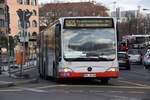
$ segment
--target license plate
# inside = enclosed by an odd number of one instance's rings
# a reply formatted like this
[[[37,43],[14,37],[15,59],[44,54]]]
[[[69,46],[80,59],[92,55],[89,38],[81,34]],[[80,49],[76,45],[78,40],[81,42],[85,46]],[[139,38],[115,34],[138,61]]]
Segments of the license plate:
[[[121,60],[119,60],[119,63],[125,63],[125,61]]]
[[[84,74],[84,77],[96,77],[96,74]]]

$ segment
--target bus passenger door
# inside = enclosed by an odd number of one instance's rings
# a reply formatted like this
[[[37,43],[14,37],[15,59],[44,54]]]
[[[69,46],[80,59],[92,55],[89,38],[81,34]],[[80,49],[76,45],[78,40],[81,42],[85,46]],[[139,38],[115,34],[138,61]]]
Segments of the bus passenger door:
[[[61,24],[56,24],[55,29],[55,65],[53,69],[54,76],[57,77],[59,73],[58,74],[58,69],[59,63],[61,60]]]
[[[39,67],[39,72],[41,77],[43,77],[44,70],[43,61],[43,55],[44,57],[43,53],[44,47],[43,48],[44,35],[43,37],[44,32],[41,32],[40,35],[41,36],[40,39],[40,46],[39,59],[39,64],[40,62]]]

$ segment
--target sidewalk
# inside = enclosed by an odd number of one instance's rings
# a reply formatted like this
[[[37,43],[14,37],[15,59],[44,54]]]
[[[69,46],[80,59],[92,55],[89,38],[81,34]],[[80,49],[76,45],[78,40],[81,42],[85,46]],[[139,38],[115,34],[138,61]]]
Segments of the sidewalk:
[[[21,78],[16,77],[16,75],[19,75],[19,72],[16,73],[11,75],[11,76],[10,78],[8,72],[2,72],[2,74],[0,74],[0,88],[3,88],[8,87],[21,85],[33,83],[37,83],[38,81],[38,77],[39,77],[38,73],[38,69],[36,68],[33,68],[26,70],[22,73],[27,77],[21,79]]]

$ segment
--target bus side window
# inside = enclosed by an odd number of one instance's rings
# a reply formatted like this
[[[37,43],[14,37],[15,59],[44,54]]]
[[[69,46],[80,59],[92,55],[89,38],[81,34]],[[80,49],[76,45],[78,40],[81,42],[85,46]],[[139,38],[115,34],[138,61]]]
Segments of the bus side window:
[[[56,47],[55,51],[56,50],[55,52],[56,54],[56,59],[57,61],[61,61],[61,24],[56,24],[55,29],[55,38],[56,36],[55,41],[56,45],[55,43]]]

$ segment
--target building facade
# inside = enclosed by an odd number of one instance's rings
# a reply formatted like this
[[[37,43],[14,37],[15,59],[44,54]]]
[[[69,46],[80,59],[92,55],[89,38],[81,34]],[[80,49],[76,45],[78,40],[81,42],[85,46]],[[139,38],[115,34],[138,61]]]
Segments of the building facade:
[[[131,18],[132,17],[137,18],[138,17],[138,13],[141,14],[143,14],[138,12],[140,11],[136,10],[133,10],[123,11],[122,12],[120,8],[117,8],[116,13],[115,11],[111,12],[111,16],[114,17],[120,18],[119,19],[119,21],[124,22],[128,21],[128,17]]]
[[[28,10],[33,13],[32,14],[32,15],[29,20],[30,21],[29,28],[28,27],[27,32],[31,33],[30,34],[30,36],[34,34],[34,35],[37,34],[35,35],[39,34],[39,15],[38,4],[38,0],[7,0],[7,5],[9,6],[10,20],[10,35],[13,36],[17,35],[17,34],[21,33],[21,28],[19,27],[21,27],[19,18],[17,14],[17,10],[21,9],[22,10]]]
[[[5,18],[5,10],[6,0],[0,0],[0,36],[5,34],[6,32]]]

